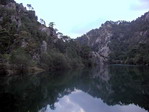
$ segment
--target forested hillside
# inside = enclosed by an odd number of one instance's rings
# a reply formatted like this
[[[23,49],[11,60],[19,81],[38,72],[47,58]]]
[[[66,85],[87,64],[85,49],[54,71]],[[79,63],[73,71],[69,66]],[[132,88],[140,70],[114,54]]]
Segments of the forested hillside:
[[[15,1],[11,0],[0,0],[0,66],[0,70],[1,72],[5,72],[9,74],[12,74],[18,72],[42,70],[58,70],[71,69],[78,68],[86,66],[90,66],[89,54],[90,50],[88,46],[83,46],[77,43],[72,39],[68,36],[62,34],[62,33],[58,32],[56,28],[54,28],[54,22],[49,23],[49,27],[45,26],[45,21],[41,18],[39,23],[38,18],[39,17],[37,17],[33,8],[30,3],[27,5],[29,9],[28,11],[22,4],[17,4]]]

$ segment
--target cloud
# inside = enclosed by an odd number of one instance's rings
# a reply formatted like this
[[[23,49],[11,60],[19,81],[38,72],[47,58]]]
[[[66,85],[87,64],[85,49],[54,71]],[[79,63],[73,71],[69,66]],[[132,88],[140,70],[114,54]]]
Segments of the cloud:
[[[138,0],[144,2],[149,2],[148,0]]]
[[[133,4],[132,3],[130,9],[131,7],[131,9],[136,11],[145,10],[149,10],[149,0],[139,0]]]

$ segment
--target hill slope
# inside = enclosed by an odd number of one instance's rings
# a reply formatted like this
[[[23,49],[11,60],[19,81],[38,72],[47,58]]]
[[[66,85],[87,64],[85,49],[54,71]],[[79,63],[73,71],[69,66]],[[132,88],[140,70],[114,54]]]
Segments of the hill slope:
[[[149,11],[142,16],[131,22],[121,21],[114,22],[112,21],[108,21],[103,24],[102,24],[100,28],[94,29],[85,34],[77,39],[78,42],[86,45],[90,46],[96,55],[96,57],[99,57],[100,63],[116,63],[121,64],[119,63],[132,64],[144,64],[148,65],[149,63]]]
[[[59,37],[55,28],[53,28],[53,25],[46,27],[43,21],[42,25],[41,23],[37,21],[37,17],[34,10],[26,10],[26,8],[21,4],[17,4],[15,1],[11,0],[0,0],[0,69],[1,72],[6,72],[10,74],[12,74],[19,71],[22,72],[30,70],[32,71],[37,70],[55,70],[70,69],[79,67],[88,66],[90,63],[88,56],[90,51],[89,51],[88,47],[79,45],[73,40],[69,37],[61,34],[60,38],[57,37]]]

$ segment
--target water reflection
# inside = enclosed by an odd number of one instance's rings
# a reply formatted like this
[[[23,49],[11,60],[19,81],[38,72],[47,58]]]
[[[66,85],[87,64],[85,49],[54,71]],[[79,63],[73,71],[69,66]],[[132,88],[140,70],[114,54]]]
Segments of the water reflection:
[[[148,112],[143,109],[134,105],[134,104],[127,105],[125,106],[126,105],[121,105],[109,106],[100,99],[96,98],[93,97],[88,94],[83,92],[84,91],[78,90],[73,91],[70,95],[69,95],[62,97],[64,98],[59,99],[59,102],[56,102],[55,105],[56,108],[53,110],[48,106],[50,105],[48,105],[40,110],[38,111],[41,112]]]
[[[78,71],[60,72],[43,73],[35,75],[31,75],[7,77],[0,77],[0,85],[1,89],[0,94],[0,99],[1,103],[0,108],[1,111],[22,112],[100,112],[129,112],[127,111],[136,112],[145,112],[149,110],[149,70],[148,68],[132,66],[106,66],[102,68],[95,68],[91,70],[87,69]]]

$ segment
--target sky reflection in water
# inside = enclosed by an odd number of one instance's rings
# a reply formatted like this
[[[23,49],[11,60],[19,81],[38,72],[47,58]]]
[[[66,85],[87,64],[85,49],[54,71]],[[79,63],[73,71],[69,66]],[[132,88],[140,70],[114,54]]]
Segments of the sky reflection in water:
[[[147,112],[146,110],[139,107],[133,104],[125,105],[119,105],[109,106],[105,103],[99,98],[95,98],[90,95],[86,93],[81,90],[74,89],[76,90],[70,93],[72,94],[66,95],[64,97],[60,98],[58,102],[55,103],[55,109],[53,110],[51,109],[49,105],[48,105],[40,110],[38,111],[41,112]]]

